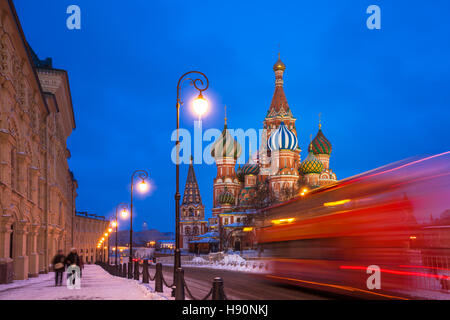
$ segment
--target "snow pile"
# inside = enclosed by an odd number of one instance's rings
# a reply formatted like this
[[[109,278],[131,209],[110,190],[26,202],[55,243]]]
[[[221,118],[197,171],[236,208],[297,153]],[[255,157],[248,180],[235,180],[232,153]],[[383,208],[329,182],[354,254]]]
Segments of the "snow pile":
[[[231,254],[233,255],[228,255],[224,256],[224,259],[222,260],[226,265],[231,264],[239,264],[244,263],[247,261],[240,256],[236,254]]]
[[[190,262],[198,264],[204,264],[208,262],[204,259],[200,257],[196,257]]]
[[[265,273],[269,272],[270,266],[269,261],[257,260],[247,260],[237,254],[225,254],[221,260],[214,260],[212,259],[209,261],[199,257],[194,258],[192,261],[186,262],[183,264],[194,267],[218,269],[246,272],[253,273]],[[217,255],[212,256],[216,257]]]

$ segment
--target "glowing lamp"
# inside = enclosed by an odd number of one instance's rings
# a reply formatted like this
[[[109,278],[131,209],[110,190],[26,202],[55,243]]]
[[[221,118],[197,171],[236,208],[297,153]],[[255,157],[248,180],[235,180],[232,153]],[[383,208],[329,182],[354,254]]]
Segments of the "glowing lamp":
[[[105,233],[104,236],[107,237],[108,237],[108,233]]]
[[[148,185],[146,181],[144,180],[143,180],[138,184],[138,188],[141,193],[145,193],[148,189]]]
[[[117,226],[117,222],[115,221],[112,222],[112,227],[116,227]]]
[[[122,219],[123,218],[127,218],[128,214],[128,211],[125,209],[124,208],[121,212]]]
[[[203,96],[201,92],[200,92],[199,96],[193,101],[193,108],[195,113],[200,117],[205,114],[208,109],[208,102]]]
[[[251,227],[244,227],[243,230],[245,232],[250,232],[254,229]]]
[[[110,233],[114,230],[111,228],[109,228],[108,231]]]

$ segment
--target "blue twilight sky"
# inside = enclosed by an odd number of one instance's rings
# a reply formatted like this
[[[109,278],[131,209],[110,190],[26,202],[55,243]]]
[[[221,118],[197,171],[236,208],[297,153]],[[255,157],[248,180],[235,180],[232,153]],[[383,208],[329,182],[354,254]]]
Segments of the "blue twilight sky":
[[[332,0],[304,1],[184,1],[166,0],[162,1],[14,0],[27,40],[41,58],[52,57],[55,68],[68,69],[77,127],[67,142],[72,154],[70,165],[79,183],[77,209],[108,216],[113,214],[116,203],[129,200],[130,176],[134,169],[148,169],[155,189],[147,198],[135,200],[137,230],[145,220],[150,227],[172,232],[174,223],[175,168],[170,157],[173,144],[170,139],[175,123],[176,85],[179,75],[196,68],[209,76],[211,86],[206,94],[211,103],[211,112],[203,121],[203,128],[223,128],[223,104],[228,106],[229,128],[261,128],[273,94],[274,78],[272,67],[276,60],[280,43],[282,59],[287,67],[285,75],[285,92],[294,115],[304,159],[310,134],[317,134],[318,113],[322,112],[323,131],[334,146],[330,165],[340,179],[410,156],[442,152],[449,150],[450,62],[450,1],[336,1]],[[212,206],[212,185],[216,169],[214,165],[197,165],[195,170],[208,217]],[[81,7],[82,28],[79,32],[66,29],[66,9],[72,3]],[[366,26],[366,7],[375,3],[381,7],[381,30],[368,30]],[[183,108],[181,126],[193,131],[194,118],[188,108]],[[181,186],[185,181],[188,167],[181,166]],[[185,100],[194,94],[189,86],[183,93]]]

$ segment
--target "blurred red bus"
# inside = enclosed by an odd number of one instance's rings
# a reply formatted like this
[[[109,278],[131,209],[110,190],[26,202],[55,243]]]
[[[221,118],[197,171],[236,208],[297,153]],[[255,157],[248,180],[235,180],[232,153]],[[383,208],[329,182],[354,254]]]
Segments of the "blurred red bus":
[[[263,256],[271,261],[268,279],[323,290],[367,298],[396,299],[412,298],[423,299],[450,299],[450,152],[437,155],[395,163],[309,192],[285,203],[270,207],[265,211],[257,229],[258,246]],[[369,266],[380,267],[380,289],[373,288],[374,279],[368,280],[372,273],[368,273]]]

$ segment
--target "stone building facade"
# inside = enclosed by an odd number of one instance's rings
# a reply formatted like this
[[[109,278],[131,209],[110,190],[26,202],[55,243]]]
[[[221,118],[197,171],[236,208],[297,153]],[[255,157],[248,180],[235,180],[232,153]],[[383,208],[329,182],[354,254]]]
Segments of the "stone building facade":
[[[67,252],[74,244],[75,203],[77,183],[69,168],[67,159],[71,157],[66,142],[75,127],[75,122],[67,71],[53,68],[51,59],[39,60],[27,42],[11,0],[1,0],[0,5],[0,283],[6,283],[16,279],[26,279],[49,271],[52,258],[59,248]]]
[[[97,244],[100,238],[110,226],[110,222],[103,217],[91,214],[77,212],[74,221],[74,242],[73,246],[77,249],[79,256],[83,258],[84,263],[94,263],[97,261],[106,261],[108,256],[108,252],[107,248],[97,248]]]

